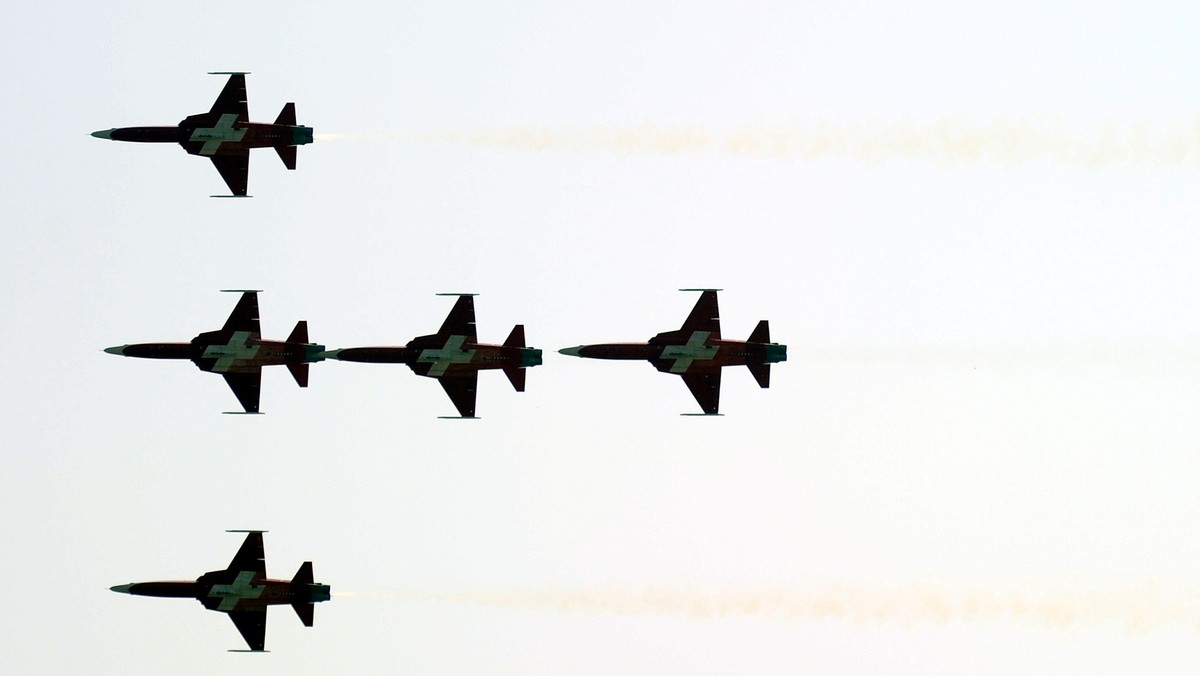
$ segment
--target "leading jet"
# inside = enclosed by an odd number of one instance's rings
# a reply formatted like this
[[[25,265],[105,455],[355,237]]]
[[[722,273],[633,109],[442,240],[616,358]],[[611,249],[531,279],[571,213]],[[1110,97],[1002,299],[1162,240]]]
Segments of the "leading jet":
[[[322,361],[325,346],[309,342],[306,320],[299,321],[285,341],[268,341],[261,338],[257,290],[222,290],[243,294],[221,329],[199,334],[188,343],[148,343],[116,346],[104,349],[107,353],[129,357],[160,359],[190,360],[203,371],[221,373],[247,414],[259,413],[260,387],[262,366],[284,364],[300,387],[308,387],[309,363]]]
[[[560,354],[588,358],[622,360],[648,360],[660,371],[680,375],[705,415],[718,415],[722,367],[745,364],[762,389],[770,386],[770,364],[786,361],[786,346],[770,342],[768,321],[761,320],[746,341],[725,340],[721,337],[717,295],[718,289],[681,289],[681,291],[702,291],[701,295],[693,309],[679,330],[660,333],[645,343],[618,343],[583,345],[559,350]]]
[[[291,580],[272,579],[266,578],[262,531],[229,530],[225,532],[244,532],[248,534],[227,569],[207,572],[194,581],[159,581],[124,584],[111,587],[114,592],[153,597],[195,598],[208,609],[227,613],[248,645],[250,651],[234,650],[229,652],[265,652],[265,631],[268,605],[290,604],[306,627],[313,627],[314,603],[330,600],[330,586],[314,582],[312,563],[305,561]]]
[[[486,369],[502,369],[517,392],[525,392],[525,368],[542,364],[542,350],[526,347],[523,325],[516,325],[502,345],[479,343],[477,339],[473,301],[474,294],[436,294],[459,297],[437,333],[414,338],[403,347],[363,347],[334,350],[324,353],[324,357],[345,361],[406,364],[418,375],[436,378],[452,401],[462,418],[475,418],[478,371]]]
[[[296,168],[297,146],[313,143],[313,128],[297,124],[295,106],[292,102],[286,104],[273,124],[249,122],[245,78],[246,72],[212,72],[213,75],[229,75],[229,79],[209,112],[189,116],[175,126],[160,126],[115,128],[93,132],[92,136],[109,140],[156,143],[178,143],[190,154],[209,157],[235,197],[247,197],[249,151],[253,148],[273,147],[289,171]]]

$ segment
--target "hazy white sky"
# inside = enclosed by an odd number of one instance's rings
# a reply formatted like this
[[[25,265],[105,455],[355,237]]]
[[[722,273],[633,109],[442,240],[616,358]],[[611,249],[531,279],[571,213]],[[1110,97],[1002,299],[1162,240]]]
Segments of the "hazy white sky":
[[[1200,633],[1198,456],[1200,136],[1198,9],[1186,4],[1012,3],[985,9],[957,3],[626,3],[494,5],[150,3],[17,5],[0,28],[7,73],[0,234],[5,400],[0,449],[0,537],[8,592],[0,623],[0,669],[6,673],[372,673],[389,674],[1196,673]],[[220,288],[259,288],[265,337],[283,338],[298,318],[328,347],[399,343],[437,329],[451,304],[436,291],[476,291],[480,338],[500,342],[516,322],[547,355],[520,395],[496,372],[481,376],[477,422],[437,420],[454,410],[437,385],[398,366],[320,363],[303,391],[282,368],[265,372],[261,417],[221,416],[237,404],[220,379],[187,365],[115,358],[100,349],[129,341],[182,340],[221,325],[235,301]],[[765,392],[741,368],[725,375],[721,419],[680,418],[695,407],[684,385],[644,364],[575,360],[553,350],[585,342],[639,340],[680,325],[695,299],[677,287],[720,286],[725,335],[742,338],[764,317],[790,352]],[[288,100],[319,136],[289,173],[269,149],[252,154],[249,200],[210,200],[225,188],[210,164],[172,147],[103,142],[87,134],[116,125],[170,124],[210,106],[223,82],[205,71],[247,69],[251,119],[270,121]],[[284,577],[308,559],[335,594],[305,630],[287,608],[271,610],[265,655],[226,654],[243,645],[231,621],[190,601],[130,598],[106,587],[138,580],[191,577],[226,564],[240,541],[225,528],[266,528],[268,573]]]

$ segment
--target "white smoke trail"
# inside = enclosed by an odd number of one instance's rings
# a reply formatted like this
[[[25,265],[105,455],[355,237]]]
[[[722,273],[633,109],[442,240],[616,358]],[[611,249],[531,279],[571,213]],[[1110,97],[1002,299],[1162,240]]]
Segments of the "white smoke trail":
[[[1060,630],[1077,628],[1114,628],[1136,635],[1171,626],[1189,625],[1200,633],[1200,590],[1170,589],[1148,583],[1115,589],[1067,588],[978,590],[942,588],[931,586],[881,587],[846,584],[831,584],[806,588],[788,587],[712,590],[684,588],[629,588],[625,587],[491,590],[448,592],[403,592],[393,597],[407,603],[447,603],[567,614],[639,616],[671,616],[697,620],[750,618],[789,622],[846,621],[856,625],[895,626],[1004,623]]]
[[[1200,168],[1200,117],[1190,123],[1152,123],[1142,120],[1115,120],[1085,125],[1069,125],[1061,119],[1045,117],[1017,118],[1001,117],[982,123],[965,116],[949,116],[925,122],[868,120],[800,119],[777,125],[758,124],[713,129],[697,125],[647,125],[627,127],[547,129],[534,126],[461,131],[371,134],[318,134],[318,141],[391,142],[494,148],[523,152],[604,152],[624,155],[656,155],[707,154],[804,162],[833,159],[874,166],[895,160],[923,161],[943,166],[985,164],[1020,165],[1041,162],[1098,169],[1114,166],[1140,166]]]

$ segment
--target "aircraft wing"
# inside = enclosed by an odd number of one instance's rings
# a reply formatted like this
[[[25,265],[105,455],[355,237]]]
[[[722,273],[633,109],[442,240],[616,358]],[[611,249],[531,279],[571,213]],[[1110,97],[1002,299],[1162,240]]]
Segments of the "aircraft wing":
[[[249,332],[255,340],[261,336],[257,291],[243,291],[241,297],[220,331],[227,333],[240,332]]]
[[[261,378],[261,367],[257,367],[249,372],[226,372],[222,374],[230,388],[238,399],[246,413],[259,413]],[[261,552],[261,535],[259,547]]]
[[[702,294],[681,328],[682,332],[690,333],[698,331],[708,332],[711,339],[720,339],[720,328],[717,292],[712,290],[705,290]]]
[[[478,370],[471,369],[450,375],[439,377],[438,381],[452,401],[461,416],[468,418],[475,417],[476,396],[478,375]]]
[[[243,197],[247,195],[249,151],[245,147],[239,149],[226,151],[221,154],[210,156],[211,160],[230,190],[234,195]]]
[[[258,610],[235,610],[228,613],[231,619],[252,651],[265,651],[265,633],[267,613],[265,605]]]
[[[245,77],[245,73],[231,73],[229,79],[214,103],[210,113],[219,115],[230,114],[237,114],[237,122],[248,122],[248,109]]]
[[[250,531],[230,563],[227,570],[233,572],[254,572],[257,577],[265,577],[265,557],[263,541],[263,533],[259,531]]]
[[[458,299],[436,335],[442,336],[457,335],[466,336],[470,342],[475,342],[477,338],[473,300],[473,295],[460,295]]]
[[[721,379],[721,369],[717,368],[710,371],[691,371],[680,374],[699,405],[705,414],[714,415],[718,413]]]

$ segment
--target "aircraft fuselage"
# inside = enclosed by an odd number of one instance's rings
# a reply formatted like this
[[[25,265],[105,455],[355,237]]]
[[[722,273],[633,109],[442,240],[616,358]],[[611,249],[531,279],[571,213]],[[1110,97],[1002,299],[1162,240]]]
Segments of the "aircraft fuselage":
[[[265,366],[317,362],[325,360],[320,354],[325,349],[324,345],[255,339],[241,332],[236,332],[227,342],[149,343],[126,345],[107,348],[105,352],[122,356],[142,358],[192,360],[203,370],[230,373],[249,371]]]
[[[786,346],[770,343],[751,343],[744,341],[709,339],[704,332],[695,332],[689,336],[657,337],[646,343],[614,343],[583,345],[560,351],[565,354],[587,358],[614,360],[647,360],[659,366],[668,365],[664,370],[676,371],[679,365],[684,369],[693,364],[701,363],[710,367],[719,367],[780,362],[786,360]]]
[[[146,126],[117,128],[95,132],[92,136],[118,141],[149,143],[180,143],[189,153],[209,156],[227,154],[253,148],[258,148],[305,145],[313,142],[313,128],[301,125],[286,125],[248,122],[238,123],[229,116],[222,116],[214,120],[201,121],[188,118],[175,127],[157,126]],[[198,148],[192,144],[201,144]]]
[[[205,574],[195,581],[163,581],[145,582],[114,586],[112,591],[134,595],[167,598],[194,598],[210,609],[225,612],[256,609],[269,605],[294,604],[309,604],[330,600],[330,585],[273,579],[254,580],[254,574],[248,571],[232,576],[229,571],[222,570]]]
[[[469,342],[462,336],[452,336],[444,342],[424,340],[411,342],[405,347],[368,347],[350,348],[334,351],[330,354],[341,361],[406,364],[420,375],[437,377],[463,370],[505,369],[536,366],[542,363],[541,349]]]

